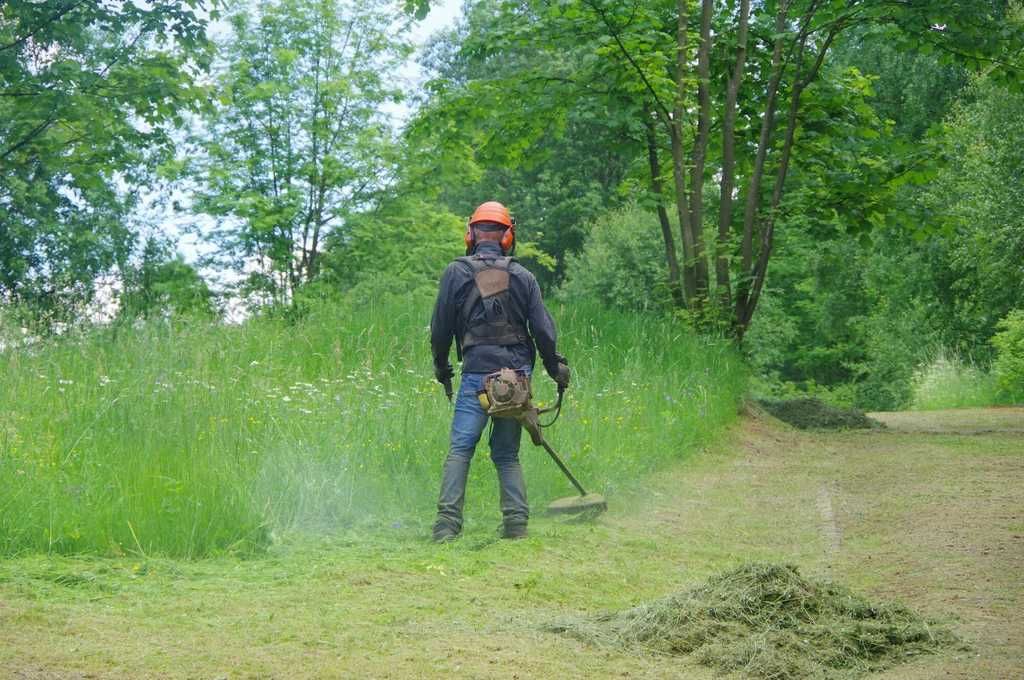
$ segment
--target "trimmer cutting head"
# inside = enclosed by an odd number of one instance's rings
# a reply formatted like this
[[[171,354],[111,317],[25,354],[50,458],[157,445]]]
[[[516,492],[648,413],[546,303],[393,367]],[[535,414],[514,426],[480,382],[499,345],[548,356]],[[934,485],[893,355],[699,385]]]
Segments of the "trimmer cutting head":
[[[587,494],[568,497],[558,499],[549,504],[547,510],[548,514],[581,514],[586,513],[599,514],[607,510],[607,503],[605,499],[602,495],[594,493]]]

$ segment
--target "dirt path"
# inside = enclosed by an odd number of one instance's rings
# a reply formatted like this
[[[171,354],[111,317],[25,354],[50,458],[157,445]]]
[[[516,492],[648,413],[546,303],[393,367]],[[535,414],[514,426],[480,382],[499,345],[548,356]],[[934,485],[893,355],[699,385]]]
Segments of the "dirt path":
[[[930,411],[876,412],[867,415],[884,423],[890,431],[905,433],[951,434],[977,435],[988,434],[1024,434],[1024,407],[996,407]]]
[[[881,413],[869,414],[887,425],[885,430],[842,433],[810,433],[795,431],[763,418],[748,419],[738,433],[737,449],[707,456],[696,468],[683,469],[662,484],[678,488],[689,509],[683,513],[660,501],[654,515],[669,521],[686,538],[728,531],[738,547],[755,536],[761,545],[747,547],[748,554],[767,553],[877,596],[898,599],[929,616],[952,621],[971,649],[923,659],[878,676],[892,678],[1024,678],[1024,435],[1024,407],[954,411]],[[629,521],[639,530],[644,521],[642,512]]]
[[[881,677],[891,678],[1014,678],[1024,676],[1024,442],[1024,409],[994,409],[940,414],[878,414],[889,430],[851,433],[801,433],[761,417],[746,418],[724,444],[655,479],[644,493],[611,498],[612,510],[596,526],[534,521],[530,540],[510,543],[493,539],[491,518],[477,522],[457,544],[437,547],[425,541],[426,526],[349,534],[284,545],[259,560],[222,559],[194,561],[33,557],[0,562],[0,678],[183,678],[408,677],[545,678],[557,677],[708,678],[710,673],[685,661],[597,649],[544,631],[546,625],[561,618],[623,607],[664,595],[747,559],[794,562],[807,574],[831,577],[872,596],[898,599],[929,616],[951,621],[971,649],[918,659]]]

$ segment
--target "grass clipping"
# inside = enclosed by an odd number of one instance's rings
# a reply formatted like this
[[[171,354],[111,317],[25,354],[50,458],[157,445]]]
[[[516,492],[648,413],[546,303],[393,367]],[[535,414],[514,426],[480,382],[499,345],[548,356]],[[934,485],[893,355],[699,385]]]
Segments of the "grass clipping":
[[[798,398],[776,401],[759,399],[758,404],[774,417],[800,429],[868,429],[885,427],[882,423],[866,416],[863,412],[856,409],[839,408],[827,404],[816,398]]]
[[[587,620],[559,624],[552,629],[593,644],[669,655],[690,656],[700,663],[723,672],[740,672],[746,677],[777,679],[819,677],[853,676],[887,667],[916,655],[930,653],[957,641],[948,629],[928,623],[904,607],[895,604],[875,605],[840,587],[803,578],[794,566],[753,563],[714,577],[703,584],[652,603]]]

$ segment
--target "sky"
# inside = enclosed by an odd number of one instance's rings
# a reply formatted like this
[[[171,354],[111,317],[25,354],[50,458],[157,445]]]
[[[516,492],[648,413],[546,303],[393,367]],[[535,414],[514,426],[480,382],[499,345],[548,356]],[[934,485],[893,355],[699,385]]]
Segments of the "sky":
[[[422,21],[416,22],[410,32],[410,39],[416,49],[401,69],[399,75],[410,91],[419,88],[423,83],[426,77],[417,62],[423,47],[431,36],[439,31],[453,26],[462,14],[462,0],[438,0],[431,3],[431,8],[428,14]],[[194,263],[203,251],[203,246],[194,235],[182,233],[185,223],[202,224],[203,218],[175,214],[168,206],[161,222],[161,229],[169,236],[177,240],[177,248],[187,261]],[[410,111],[406,105],[397,105],[384,110],[395,120],[396,126],[400,125],[408,118]],[[211,26],[211,34],[215,39],[221,37],[227,30],[226,23],[221,26]]]
[[[411,36],[414,44],[421,45],[433,34],[440,30],[451,26],[462,14],[462,0],[441,0],[433,4],[427,17],[416,25]]]

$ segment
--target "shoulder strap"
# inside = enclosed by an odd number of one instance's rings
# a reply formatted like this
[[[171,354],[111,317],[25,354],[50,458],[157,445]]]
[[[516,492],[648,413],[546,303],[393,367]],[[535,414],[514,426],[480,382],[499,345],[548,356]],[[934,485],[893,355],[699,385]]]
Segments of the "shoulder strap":
[[[488,268],[498,268],[508,270],[511,264],[518,261],[510,256],[502,256],[494,258],[486,258],[479,255],[472,255],[470,256],[461,256],[455,259],[467,265],[475,272]]]
[[[457,258],[471,267],[474,277],[474,281],[460,310],[463,321],[468,323],[471,314],[476,304],[482,299],[492,297],[508,291],[509,285],[509,277],[508,268],[512,258],[508,257],[490,258],[482,258],[476,255]]]

